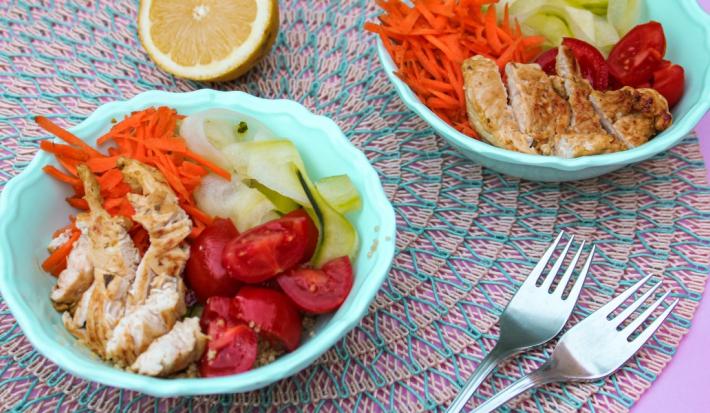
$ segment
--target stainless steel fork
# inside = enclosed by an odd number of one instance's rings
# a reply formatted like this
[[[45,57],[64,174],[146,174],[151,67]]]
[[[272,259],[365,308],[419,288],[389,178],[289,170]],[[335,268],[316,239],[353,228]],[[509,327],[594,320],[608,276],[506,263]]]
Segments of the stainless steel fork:
[[[653,312],[660,306],[670,293],[665,293],[625,326],[623,325],[649,297],[653,296],[661,285],[660,281],[652,287],[617,315],[611,318],[615,310],[644,285],[649,281],[651,276],[647,276],[576,325],[564,334],[555,348],[549,360],[538,369],[517,381],[475,409],[473,413],[486,413],[494,410],[518,395],[531,388],[554,382],[573,381],[592,381],[608,376],[618,369],[640,349],[652,336],[677,305],[678,299],[674,300],[658,317],[634,337],[633,334],[649,320]]]
[[[561,232],[545,253],[508,304],[500,318],[500,337],[496,345],[482,361],[447,410],[448,413],[459,413],[475,391],[492,370],[504,359],[512,355],[547,342],[553,338],[561,331],[575,306],[594,255],[594,246],[590,252],[583,268],[567,296],[563,294],[571,278],[584,247],[583,241],[568,266],[556,288],[551,288],[556,277],[574,240],[574,236],[571,237],[539,287],[537,283],[565,232]]]

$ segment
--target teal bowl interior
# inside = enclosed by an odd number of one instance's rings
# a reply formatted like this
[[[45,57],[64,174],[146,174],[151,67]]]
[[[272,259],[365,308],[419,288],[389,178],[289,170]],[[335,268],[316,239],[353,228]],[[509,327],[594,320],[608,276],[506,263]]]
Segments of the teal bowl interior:
[[[667,58],[683,66],[686,73],[686,88],[683,100],[673,109],[674,123],[669,129],[642,146],[629,150],[611,154],[589,156],[573,159],[566,159],[550,156],[530,155],[499,148],[463,135],[443,121],[424,105],[407,85],[395,75],[396,67],[382,43],[378,40],[378,55],[386,73],[404,103],[431,126],[438,134],[468,158],[498,172],[530,180],[555,182],[579,180],[595,177],[647,159],[679,143],[695,126],[710,107],[710,17],[695,0],[646,0],[644,13],[640,22],[655,20],[663,24],[668,42]]]
[[[59,314],[50,306],[49,293],[56,279],[41,271],[40,264],[47,254],[46,247],[54,230],[66,224],[68,215],[75,212],[62,200],[70,194],[68,188],[45,175],[41,169],[46,164],[56,164],[52,157],[41,151],[23,172],[8,183],[0,199],[0,289],[10,309],[28,338],[37,350],[64,369],[83,378],[114,386],[136,390],[156,396],[172,396],[240,392],[256,389],[296,373],[310,364],[360,321],[388,272],[394,253],[395,231],[395,214],[386,197],[377,174],[364,155],[351,144],[332,120],[313,114],[294,101],[261,99],[241,92],[200,91],[187,93],[146,92],[128,101],[112,103],[102,106],[83,122],[70,130],[92,144],[109,128],[111,119],[120,119],[126,114],[149,106],[168,105],[185,114],[216,107],[240,111],[261,120],[278,135],[290,139],[297,145],[310,175],[316,179],[331,175],[348,174],[362,195],[363,208],[349,217],[356,227],[360,240],[360,252],[354,264],[356,273],[354,286],[346,301],[334,315],[319,318],[315,333],[296,350],[267,365],[239,375],[216,378],[196,378],[162,379],[142,376],[117,369],[103,362],[75,340],[64,328]]]

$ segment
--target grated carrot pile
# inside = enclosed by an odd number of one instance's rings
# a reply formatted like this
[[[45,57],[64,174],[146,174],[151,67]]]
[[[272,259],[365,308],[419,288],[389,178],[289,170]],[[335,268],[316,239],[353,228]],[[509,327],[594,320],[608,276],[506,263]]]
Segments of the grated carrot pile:
[[[130,191],[130,186],[123,181],[123,176],[116,162],[121,157],[132,158],[157,168],[175,192],[183,209],[191,216],[194,226],[191,236],[196,237],[211,221],[211,217],[198,209],[192,193],[210,171],[230,181],[230,173],[189,150],[184,140],[177,135],[177,122],[183,117],[174,110],[167,107],[157,107],[135,112],[113,126],[108,133],[98,139],[98,145],[111,143],[116,144],[108,148],[107,153],[103,153],[84,142],[79,138],[42,116],[34,118],[37,124],[66,143],[62,144],[46,141],[40,143],[41,149],[54,155],[65,171],[50,165],[44,167],[44,171],[54,178],[71,186],[76,193],[65,200],[72,206],[81,210],[89,210],[85,199],[83,185],[77,174],[77,166],[84,163],[96,175],[104,202],[104,208],[113,216],[121,215],[130,218],[135,213],[126,196]],[[66,243],[52,252],[42,265],[45,270],[57,276],[66,266],[66,261],[79,232],[72,223],[70,238]],[[142,253],[148,246],[148,237],[146,231],[136,223],[130,231],[133,241]]]
[[[538,36],[524,36],[517,21],[511,25],[507,4],[500,23],[494,6],[499,0],[413,0],[410,7],[402,0],[375,0],[385,12],[379,16],[380,24],[366,22],[365,29],[379,35],[384,45],[398,68],[397,74],[418,96],[429,108],[445,121],[461,132],[472,137],[478,137],[467,121],[463,77],[461,67],[464,60],[475,55],[481,55],[494,59],[502,70],[509,61],[529,62],[539,54],[544,37]]]

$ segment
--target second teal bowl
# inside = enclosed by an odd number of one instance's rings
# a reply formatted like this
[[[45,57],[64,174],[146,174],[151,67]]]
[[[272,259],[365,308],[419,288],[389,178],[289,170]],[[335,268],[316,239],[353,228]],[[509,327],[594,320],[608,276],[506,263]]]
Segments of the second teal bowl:
[[[582,157],[574,159],[566,159],[558,157],[524,154],[496,147],[484,142],[473,139],[461,133],[446,123],[421,102],[413,91],[395,73],[397,68],[382,43],[378,40],[378,54],[386,73],[404,103],[431,126],[444,139],[468,158],[490,169],[509,175],[535,181],[556,182],[581,180],[596,177],[647,159],[676,145],[691,131],[710,108],[710,17],[695,0],[647,0],[644,15],[640,21],[656,20],[663,24],[668,41],[667,58],[683,66],[686,72],[686,90],[683,99],[673,110],[674,120],[672,127],[642,146],[617,153]]]

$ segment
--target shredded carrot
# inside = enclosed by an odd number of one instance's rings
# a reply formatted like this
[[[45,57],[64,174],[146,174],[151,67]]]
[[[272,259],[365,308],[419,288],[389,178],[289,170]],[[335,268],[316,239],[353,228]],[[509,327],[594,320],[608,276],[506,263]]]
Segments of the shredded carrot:
[[[197,221],[201,222],[207,225],[212,224],[212,217],[211,217],[192,205],[182,205],[182,208],[191,216]]]
[[[227,171],[207,160],[195,153],[191,151],[187,150],[184,155],[195,161],[210,170],[214,173],[222,177],[227,180],[231,180],[231,175]]]
[[[77,174],[77,167],[84,163],[97,176],[104,207],[109,214],[131,218],[135,212],[126,195],[131,192],[131,188],[123,179],[123,175],[116,162],[122,157],[135,159],[158,168],[177,195],[179,203],[184,207],[193,221],[194,227],[190,236],[194,238],[212,221],[211,217],[195,206],[193,192],[200,184],[203,177],[212,172],[228,180],[232,178],[229,172],[189,150],[184,139],[177,134],[178,121],[184,117],[169,107],[157,107],[135,112],[113,125],[109,132],[97,139],[98,145],[114,145],[106,148],[106,155],[41,115],[35,118],[37,124],[66,143],[62,144],[46,141],[40,143],[41,149],[54,155],[66,172],[50,165],[43,169],[50,176],[73,187],[74,195],[66,198],[67,203],[80,210],[88,210],[89,206],[84,197],[83,184]],[[71,250],[71,245],[66,245],[60,252],[50,255],[45,269],[56,274],[62,270],[62,261]],[[142,228],[133,230],[131,234],[137,246],[144,251],[148,243],[148,234]]]
[[[88,203],[85,199],[78,197],[68,197],[70,198],[66,198],[67,203],[73,207],[82,210],[88,210],[89,208]]]
[[[477,138],[475,131],[469,125],[466,112],[463,77],[461,67],[464,60],[475,55],[483,55],[496,61],[501,69],[510,61],[530,62],[541,52],[542,39],[537,36],[524,36],[517,21],[511,21],[509,9],[506,5],[499,22],[495,4],[499,0],[376,0],[377,5],[385,11],[379,18],[379,23],[366,22],[363,28],[378,35],[398,68],[397,75],[410,86],[420,99],[441,118],[466,135]]]
[[[73,186],[78,186],[82,185],[81,181],[77,178],[68,174],[64,173],[55,167],[51,165],[46,165],[48,166],[43,167],[44,172],[58,180]]]
[[[92,172],[97,173],[106,172],[117,167],[116,163],[118,159],[118,156],[111,156],[109,157],[97,157],[89,159],[86,164]]]
[[[56,277],[66,268],[68,256],[72,249],[74,242],[80,237],[80,233],[74,226],[72,233],[69,239],[62,245],[53,251],[49,256],[42,264],[42,268]]]
[[[102,156],[102,154],[80,139],[71,133],[60,127],[45,117],[41,116],[37,116],[34,121],[41,127],[67,143],[71,145],[76,146],[83,150],[88,154],[94,156]]]

